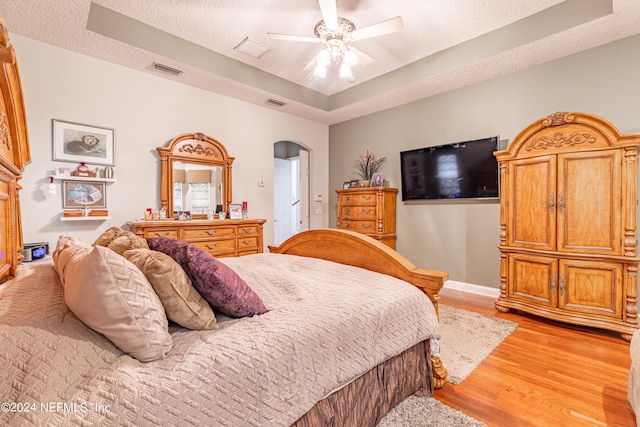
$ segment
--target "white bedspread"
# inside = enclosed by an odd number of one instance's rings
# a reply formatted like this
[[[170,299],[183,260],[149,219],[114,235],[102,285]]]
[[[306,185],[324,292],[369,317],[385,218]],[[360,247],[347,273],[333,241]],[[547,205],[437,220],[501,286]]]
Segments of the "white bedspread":
[[[242,426],[289,426],[326,395],[356,378],[377,364],[425,339],[440,336],[434,308],[427,297],[411,285],[388,276],[325,261],[278,254],[258,254],[237,258],[224,259],[257,293],[270,311],[264,315],[242,319],[218,318],[222,328],[212,331],[192,331],[171,325],[174,347],[165,359],[144,364],[124,354],[102,335],[89,329],[68,310],[63,300],[62,289],[52,265],[42,261],[20,266],[17,278],[0,286],[0,402],[5,402],[0,413],[0,424],[19,425],[96,425],[143,426],[147,425]]]

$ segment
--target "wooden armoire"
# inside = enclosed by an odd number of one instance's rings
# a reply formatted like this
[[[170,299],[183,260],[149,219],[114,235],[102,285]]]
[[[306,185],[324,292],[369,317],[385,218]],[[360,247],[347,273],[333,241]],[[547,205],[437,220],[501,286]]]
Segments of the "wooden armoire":
[[[496,152],[501,175],[500,234],[501,265],[500,270],[500,295],[494,306],[501,312],[516,309],[558,321],[616,331],[628,340],[638,327],[638,265],[640,260],[637,254],[638,152],[640,134],[623,135],[607,120],[591,114],[559,112],[531,124],[519,133],[506,150]]]

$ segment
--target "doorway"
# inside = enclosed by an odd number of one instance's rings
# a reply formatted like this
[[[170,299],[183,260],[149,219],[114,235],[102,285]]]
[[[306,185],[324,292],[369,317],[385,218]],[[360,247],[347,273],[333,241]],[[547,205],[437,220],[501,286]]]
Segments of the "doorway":
[[[301,145],[291,141],[279,141],[274,144],[274,244],[279,245],[294,234],[310,229],[309,194],[310,170],[309,151]]]

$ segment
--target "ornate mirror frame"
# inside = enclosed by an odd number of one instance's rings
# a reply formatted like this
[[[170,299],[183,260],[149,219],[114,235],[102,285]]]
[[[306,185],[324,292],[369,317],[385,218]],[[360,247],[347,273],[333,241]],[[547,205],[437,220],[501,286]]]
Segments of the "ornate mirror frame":
[[[222,170],[222,210],[228,213],[228,206],[232,201],[232,164],[235,158],[230,156],[222,143],[201,133],[179,135],[170,142],[168,147],[157,147],[156,149],[160,156],[161,163],[160,184],[161,208],[166,209],[168,218],[173,217],[174,208],[173,191],[174,170],[173,166],[174,162],[179,162],[213,166],[220,166]],[[192,215],[193,220],[206,218],[206,214]]]

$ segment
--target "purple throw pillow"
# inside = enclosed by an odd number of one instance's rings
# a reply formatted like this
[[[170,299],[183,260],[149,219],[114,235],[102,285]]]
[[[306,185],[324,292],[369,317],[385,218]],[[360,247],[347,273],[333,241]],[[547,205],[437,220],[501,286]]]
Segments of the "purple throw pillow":
[[[160,237],[146,239],[150,249],[165,253],[175,260],[184,270],[191,280],[194,287],[213,308],[217,312],[236,318],[266,313],[268,311],[258,295],[230,268],[207,252],[189,243],[169,238]]]

